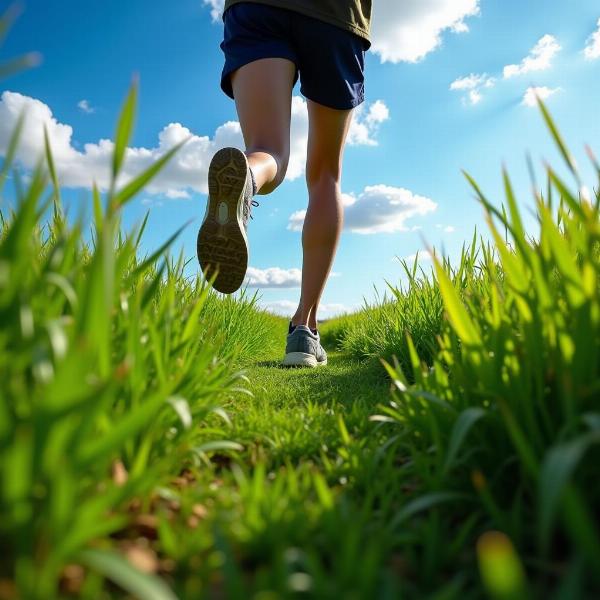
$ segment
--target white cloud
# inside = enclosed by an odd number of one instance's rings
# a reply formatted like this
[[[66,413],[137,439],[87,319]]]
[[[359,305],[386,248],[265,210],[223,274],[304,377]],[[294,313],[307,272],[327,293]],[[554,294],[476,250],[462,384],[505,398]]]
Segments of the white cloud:
[[[114,146],[112,141],[105,139],[83,145],[83,150],[78,150],[73,143],[73,127],[58,121],[48,106],[39,100],[6,90],[0,98],[0,155],[4,155],[11,133],[20,114],[25,111],[26,120],[17,159],[27,168],[33,168],[43,153],[43,130],[45,125],[48,130],[59,178],[63,186],[90,188],[94,180],[103,191],[109,186],[111,158]],[[212,138],[194,135],[180,123],[170,123],[158,134],[158,143],[152,148],[127,148],[121,183],[130,179],[148,167],[178,142],[189,138],[186,145],[146,189],[147,194],[167,194],[172,197],[183,197],[189,191],[206,192],[206,178],[208,163],[214,152],[224,146],[242,146],[242,137],[238,122],[228,122],[217,128]]]
[[[536,44],[525,58],[518,64],[504,66],[502,77],[505,79],[535,71],[545,70],[552,66],[552,59],[562,49],[556,38],[549,34],[545,34]],[[470,75],[458,78],[450,84],[450,90],[463,93],[462,100],[464,104],[474,106],[480,103],[484,98],[483,90],[496,87],[497,79],[485,73],[481,74],[470,73]]]
[[[468,102],[472,105],[476,105],[480,103],[483,98],[482,93],[477,90],[470,90],[468,96]]]
[[[260,301],[259,303],[261,307],[268,311],[284,317],[291,317],[295,312],[299,303],[290,300],[270,301]],[[351,312],[357,309],[357,306],[348,306],[341,303],[323,303],[319,305],[318,314],[318,319],[332,318],[339,315]]]
[[[467,76],[459,78],[452,82],[450,86],[450,90],[455,91],[464,92],[463,103],[473,105],[479,104],[483,98],[482,90],[485,88],[490,88],[494,87],[496,83],[496,79],[485,74],[471,74]]]
[[[406,257],[405,260],[408,264],[412,264],[418,258],[418,262],[432,262],[432,256],[430,252],[425,250],[422,250],[417,253],[412,254]]]
[[[224,5],[224,0],[203,0],[204,4],[210,6],[211,10],[211,16],[214,22],[221,18],[220,17],[222,13]]]
[[[304,208],[303,210],[296,211],[290,215],[287,227],[288,230],[295,231],[302,231],[304,220],[307,212]]]
[[[362,234],[390,233],[409,230],[404,223],[407,219],[417,216],[423,216],[437,210],[437,204],[428,198],[414,194],[410,190],[380,184],[365,187],[364,191],[357,196],[346,194],[342,194],[342,200],[345,207],[344,228],[352,232]],[[290,216],[287,229],[294,231],[301,231],[306,213],[302,210],[295,212]]]
[[[560,91],[560,88],[536,87],[529,87],[526,91],[522,101],[522,104],[529,107],[537,107],[537,97],[543,100],[545,100],[556,93]]]
[[[0,155],[4,155],[13,130],[21,113],[26,111],[26,122],[17,158],[27,169],[35,166],[44,149],[43,132],[45,124],[48,130],[59,178],[63,186],[90,188],[94,180],[103,191],[109,186],[111,158],[114,146],[112,140],[102,139],[95,143],[86,143],[80,151],[73,143],[73,128],[57,120],[49,106],[39,100],[6,90],[0,98]],[[225,146],[244,147],[240,124],[236,121],[229,121],[218,127],[212,137],[196,135],[180,123],[170,123],[159,132],[157,144],[153,147],[127,148],[120,184],[130,179],[148,167],[180,141],[189,140],[146,189],[148,194],[164,194],[171,198],[187,198],[191,192],[207,193],[207,167],[214,153]],[[292,98],[291,148],[287,179],[292,180],[302,176],[305,170],[308,129],[307,104],[302,98],[296,96]],[[376,145],[374,137],[380,124],[388,118],[390,112],[381,100],[358,112],[350,129],[349,145]]]
[[[167,198],[172,199],[187,199],[191,198],[190,193],[185,190],[170,189],[165,194]]]
[[[385,103],[381,100],[377,100],[367,107],[363,104],[356,108],[353,115],[353,119],[348,132],[347,141],[348,145],[368,145],[373,146],[377,145],[377,141],[373,137],[377,132],[381,124],[389,119],[389,110]]]
[[[79,101],[77,105],[81,112],[83,112],[87,114],[91,114],[95,112],[97,110],[93,107],[92,107],[88,100],[84,99],[83,99]]]
[[[490,87],[494,84],[495,80],[486,74],[471,74],[468,76],[456,79],[450,86],[450,90],[468,90],[477,89],[483,87]]]
[[[588,60],[592,60],[600,58],[600,19],[598,19],[596,31],[591,34],[586,43],[586,47],[584,49],[584,55]]]
[[[468,32],[468,27],[464,19],[479,14],[479,0],[379,0],[374,3],[372,23],[372,51],[380,56],[382,62],[416,62],[424,58],[427,54],[440,46],[443,33],[448,30],[457,33]],[[204,0],[204,4],[210,7],[213,20],[217,21],[221,16],[224,0]]]
[[[141,200],[141,204],[145,206],[152,207],[161,207],[165,204],[163,202],[154,198],[144,198]]]
[[[377,146],[375,138],[381,124],[389,119],[389,110],[383,101],[377,100],[371,104],[362,104],[354,112],[352,121],[348,132],[347,143],[351,146]],[[306,153],[308,137],[308,113],[306,101],[299,96],[293,96],[292,101],[292,106],[290,158],[286,178],[292,180],[296,179],[304,174],[306,161]]]
[[[454,226],[450,225],[445,226],[442,224],[436,224],[435,228],[440,229],[447,233],[452,233],[456,231],[456,229]]]
[[[293,288],[300,287],[302,274],[301,270],[296,268],[288,269],[282,269],[278,267],[273,267],[265,269],[260,269],[249,266],[246,276],[246,283],[248,287],[257,288]]]
[[[380,56],[382,62],[416,62],[422,59],[429,53],[440,46],[443,32],[449,30],[459,33],[469,31],[465,19],[479,13],[479,0],[387,0],[374,3],[372,26],[372,50]]]
[[[545,34],[537,43],[526,57],[522,60],[520,64],[513,64],[505,66],[503,71],[503,75],[505,79],[535,71],[546,70],[552,66],[552,60],[557,53],[562,49],[556,38],[549,34]]]

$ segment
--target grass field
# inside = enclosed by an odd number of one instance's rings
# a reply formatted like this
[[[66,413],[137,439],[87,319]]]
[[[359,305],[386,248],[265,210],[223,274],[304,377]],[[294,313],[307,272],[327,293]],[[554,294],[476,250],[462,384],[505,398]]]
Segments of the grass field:
[[[176,234],[149,256],[139,252],[144,226],[122,233],[120,211],[170,158],[121,188],[116,185],[134,121],[136,89],[131,89],[117,127],[112,185],[106,194],[93,193],[94,220],[90,242],[81,222],[64,217],[49,139],[45,160],[27,182],[17,183],[17,203],[1,204],[0,287],[0,598],[49,599],[58,597],[170,599],[215,598],[592,598],[600,593],[599,483],[600,437],[600,197],[580,199],[581,182],[570,156],[543,105],[541,111],[574,179],[570,187],[549,168],[547,190],[536,198],[540,235],[532,240],[525,232],[509,178],[505,175],[505,209],[493,206],[473,182],[495,243],[471,242],[457,266],[436,258],[432,276],[406,264],[410,284],[382,304],[327,323],[321,331],[331,364],[317,370],[280,369],[287,323],[258,309],[255,297],[225,298],[214,294],[203,280],[184,277],[185,259],[168,254]],[[11,170],[19,135],[17,130],[0,172],[0,192]]]

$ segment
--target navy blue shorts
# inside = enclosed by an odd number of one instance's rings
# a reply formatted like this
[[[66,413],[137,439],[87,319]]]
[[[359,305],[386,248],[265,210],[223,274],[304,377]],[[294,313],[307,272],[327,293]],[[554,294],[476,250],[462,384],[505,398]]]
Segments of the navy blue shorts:
[[[268,58],[283,58],[292,61],[296,66],[295,82],[300,78],[302,95],[308,99],[333,109],[346,110],[357,106],[364,101],[364,59],[368,42],[357,35],[338,27],[293,11],[250,2],[233,4],[224,14],[224,39],[220,46],[226,57],[221,79],[221,87],[230,98],[234,97],[230,79],[230,75],[239,68],[256,60]]]

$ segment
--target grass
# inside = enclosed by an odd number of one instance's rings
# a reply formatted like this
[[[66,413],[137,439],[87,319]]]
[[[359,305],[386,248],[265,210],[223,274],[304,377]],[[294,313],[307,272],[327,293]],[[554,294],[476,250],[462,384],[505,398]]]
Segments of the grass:
[[[166,163],[168,157],[129,183],[117,185],[135,119],[136,86],[126,99],[115,136],[112,185],[103,193],[93,190],[94,216],[90,237],[80,222],[64,217],[49,138],[45,157],[27,185],[18,185],[16,203],[0,205],[0,542],[0,598],[71,598],[389,598],[587,598],[600,594],[599,488],[597,480],[600,434],[600,195],[589,202],[578,197],[582,182],[545,106],[540,109],[574,179],[573,189],[548,168],[548,191],[535,197],[541,235],[533,240],[526,235],[508,175],[505,179],[505,208],[495,208],[471,179],[492,232],[493,245],[473,239],[456,267],[436,257],[430,278],[407,264],[408,287],[392,286],[385,301],[324,325],[323,340],[330,352],[330,365],[316,370],[285,370],[279,367],[287,323],[258,309],[255,297],[225,298],[211,292],[203,278],[184,278],[185,259],[168,253],[177,231],[149,256],[139,252],[145,221],[132,231],[121,231],[120,212]],[[0,170],[0,195],[9,172],[20,178],[13,162],[20,135],[18,127]]]

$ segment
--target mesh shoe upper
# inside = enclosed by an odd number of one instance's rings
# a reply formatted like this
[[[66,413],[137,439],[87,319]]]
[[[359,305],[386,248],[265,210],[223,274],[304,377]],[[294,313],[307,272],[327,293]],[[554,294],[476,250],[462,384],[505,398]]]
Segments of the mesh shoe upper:
[[[320,338],[319,334],[313,334],[309,328],[304,326],[297,326],[287,337],[286,350],[286,354],[295,353],[300,353],[309,354],[315,357],[319,363],[326,360],[327,356],[325,351],[320,343]]]
[[[249,218],[252,218],[251,212],[252,206],[257,206],[260,204],[253,198],[256,193],[256,185],[254,181],[254,177],[250,168],[248,168],[248,176],[246,180],[246,185],[244,193],[244,197],[242,202],[243,216],[243,224],[247,231]]]

